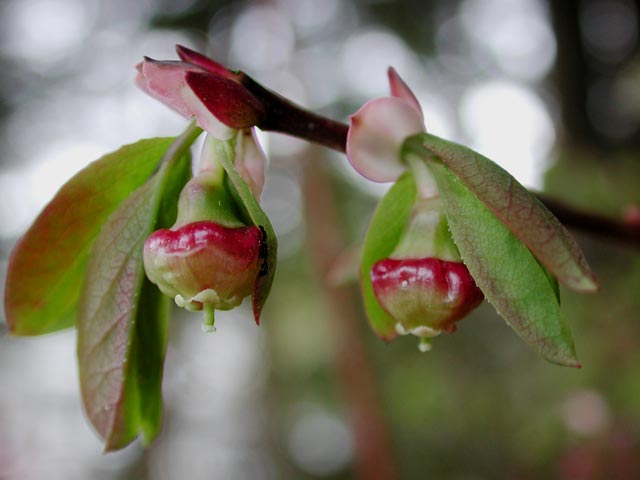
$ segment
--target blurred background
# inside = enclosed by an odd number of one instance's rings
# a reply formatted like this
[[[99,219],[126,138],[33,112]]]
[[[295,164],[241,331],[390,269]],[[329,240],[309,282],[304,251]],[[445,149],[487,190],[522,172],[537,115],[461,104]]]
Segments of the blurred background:
[[[199,316],[175,310],[165,367],[163,434],[146,450],[139,443],[107,456],[83,416],[78,385],[73,330],[40,338],[8,338],[0,321],[0,479],[313,479],[390,478],[386,469],[392,463],[402,479],[627,479],[640,478],[640,250],[596,235],[575,233],[602,285],[600,294],[589,296],[563,291],[563,308],[573,329],[583,369],[554,367],[535,355],[486,304],[472,314],[453,335],[436,339],[433,351],[422,355],[410,337],[385,345],[369,330],[355,286],[334,287],[327,280],[342,250],[357,246],[375,205],[386,188],[357,178],[342,155],[275,134],[261,136],[270,161],[263,202],[278,234],[281,247],[276,282],[259,329],[253,323],[246,307],[219,315],[216,335],[201,334]],[[57,189],[78,170],[103,154],[144,137],[177,135],[187,122],[133,87],[134,67],[144,56],[172,60],[177,42],[203,52],[305,106],[341,121],[367,100],[387,93],[386,67],[393,65],[419,96],[430,132],[468,145],[503,165],[524,184],[572,205],[616,218],[632,215],[640,200],[640,2],[629,0],[287,0],[255,1],[193,0],[4,0],[0,4],[0,261],[3,283],[11,247]]]

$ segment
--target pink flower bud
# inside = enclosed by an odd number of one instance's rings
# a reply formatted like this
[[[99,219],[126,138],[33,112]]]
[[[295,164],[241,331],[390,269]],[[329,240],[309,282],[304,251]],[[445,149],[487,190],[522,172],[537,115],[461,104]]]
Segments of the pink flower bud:
[[[206,57],[179,45],[177,49],[182,61],[159,61],[148,58],[136,66],[138,73],[135,82],[141,89],[187,118],[195,117],[200,127],[217,138],[225,140],[232,138],[235,130],[247,128],[258,124],[264,115],[264,106],[239,82],[238,75]]]
[[[413,258],[399,259],[387,258],[376,262],[371,271],[371,279],[375,295],[383,309],[398,322],[400,331],[404,330],[422,337],[432,337],[443,331],[450,333],[456,329],[455,323],[476,308],[483,301],[483,295],[463,263],[459,262],[442,260],[438,258]]]
[[[150,281],[156,284],[163,293],[174,297],[177,304],[190,310],[202,310],[204,304],[216,309],[228,310],[239,305],[243,298],[251,294],[260,269],[260,252],[262,233],[258,227],[250,226],[229,229],[211,221],[200,221],[187,224],[175,230],[164,229],[154,232],[146,241],[144,247],[144,266]]]
[[[377,182],[389,182],[397,179],[407,167],[400,157],[400,150],[405,138],[425,131],[424,121],[421,108],[415,96],[393,68],[389,68],[388,73],[392,97],[377,98],[368,102],[350,117],[350,124],[347,136],[346,151],[348,158],[354,169],[367,179]]]

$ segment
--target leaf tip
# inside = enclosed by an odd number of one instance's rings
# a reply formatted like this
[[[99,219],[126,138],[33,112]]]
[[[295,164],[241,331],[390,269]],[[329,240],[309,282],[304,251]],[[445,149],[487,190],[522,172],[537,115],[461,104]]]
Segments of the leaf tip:
[[[572,345],[570,350],[547,352],[541,352],[544,356],[547,361],[554,364],[559,366],[573,368],[577,369],[581,369],[582,365],[578,358]]]
[[[595,293],[599,291],[601,286],[595,275],[592,272],[588,272],[575,279],[566,285],[568,287],[576,292],[585,293]]]
[[[260,319],[262,307],[259,303],[255,294],[254,295],[252,301],[252,308],[254,319],[255,322],[257,326],[260,326]]]
[[[385,334],[375,331],[377,332],[375,332],[379,339],[385,343],[385,344],[389,344],[394,340],[397,338],[398,334],[394,332],[390,334]]]

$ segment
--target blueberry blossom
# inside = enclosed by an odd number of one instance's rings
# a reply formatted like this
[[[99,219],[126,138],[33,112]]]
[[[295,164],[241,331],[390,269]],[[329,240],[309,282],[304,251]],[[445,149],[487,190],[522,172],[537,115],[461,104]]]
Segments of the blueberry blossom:
[[[393,69],[388,70],[392,96],[369,101],[352,116],[347,135],[346,150],[352,166],[367,179],[380,182],[395,182],[376,209],[365,238],[360,271],[360,280],[366,312],[373,330],[384,340],[392,340],[399,333],[413,333],[425,339],[442,331],[452,331],[458,321],[478,305],[483,295],[522,339],[550,361],[562,365],[579,366],[570,329],[560,308],[559,282],[578,292],[595,292],[598,288],[598,283],[577,243],[544,204],[507,172],[489,159],[468,148],[427,133],[424,127],[422,111],[412,92]],[[428,340],[420,346],[428,350]]]
[[[383,182],[394,181],[410,167],[417,187],[408,222],[393,252],[387,257],[378,259],[367,273],[377,302],[396,323],[396,332],[400,334],[413,334],[421,338],[420,350],[430,349],[430,338],[444,332],[454,332],[456,323],[479,305],[484,297],[462,260],[447,227],[447,220],[442,208],[436,183],[423,162],[413,162],[409,165],[402,159],[401,148],[406,138],[425,131],[423,113],[415,96],[394,69],[390,68],[388,72],[391,96],[369,101],[351,117],[347,138],[346,151],[352,166],[361,174],[372,181]]]
[[[420,349],[427,350],[430,346],[429,339],[443,332],[452,333],[456,328],[456,322],[463,318],[479,305],[484,297],[466,267],[461,261],[459,253],[451,238],[439,198],[419,199],[413,207],[408,224],[397,246],[391,255],[376,262],[369,273],[375,297],[382,307],[396,322],[396,332],[403,335],[411,333],[421,338]]]
[[[157,285],[164,294],[174,297],[176,304],[191,311],[204,311],[203,328],[207,331],[214,331],[214,310],[229,310],[239,305],[243,299],[253,293],[262,267],[263,233],[259,227],[245,224],[242,218],[241,209],[225,185],[225,172],[222,166],[216,159],[216,149],[220,141],[207,135],[202,152],[200,170],[184,187],[179,197],[177,220],[171,228],[156,231],[145,241],[143,257],[145,270],[150,281]],[[240,131],[236,139],[236,152],[235,161],[239,171],[256,197],[260,195],[264,181],[264,156],[256,143],[251,131]]]

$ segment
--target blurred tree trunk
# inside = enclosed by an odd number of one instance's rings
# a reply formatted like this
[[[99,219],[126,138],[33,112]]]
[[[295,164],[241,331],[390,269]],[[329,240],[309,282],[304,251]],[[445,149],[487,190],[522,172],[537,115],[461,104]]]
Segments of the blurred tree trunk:
[[[591,0],[575,1],[547,0],[557,41],[557,57],[553,81],[557,89],[564,129],[564,142],[596,150],[638,149],[640,145],[640,124],[637,111],[630,119],[619,105],[625,103],[626,99],[620,100],[619,82],[623,75],[634,75],[629,71],[637,61],[640,15],[640,0],[623,2],[610,0]],[[584,29],[585,13],[591,8],[590,22],[606,33],[619,27],[607,14],[593,15],[593,8],[600,9],[604,12],[622,9],[635,17],[628,22],[635,23],[635,38],[629,39],[634,45],[627,45],[610,58],[598,58],[590,53],[586,39],[590,32]],[[606,134],[594,124],[594,115],[600,123],[613,127],[612,133]],[[625,127],[616,134],[615,128],[618,121]],[[595,38],[591,40],[596,43],[600,40]],[[633,28],[626,24],[624,28]]]

